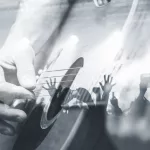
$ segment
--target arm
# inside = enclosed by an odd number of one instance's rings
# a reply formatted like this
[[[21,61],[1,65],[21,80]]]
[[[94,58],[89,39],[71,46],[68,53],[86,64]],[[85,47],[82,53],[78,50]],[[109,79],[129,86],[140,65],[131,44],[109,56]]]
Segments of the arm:
[[[38,52],[47,40],[50,35],[51,34],[47,31],[52,27],[52,21],[49,20],[51,14],[51,11],[55,11],[50,8],[50,4],[56,2],[53,0],[22,0],[20,4],[20,8],[14,24],[11,29],[7,39],[2,48],[0,51],[0,65],[4,68],[13,70],[17,69],[18,77],[18,78],[20,85],[28,89],[34,89],[35,87],[35,82],[34,63],[35,53],[39,53]],[[28,83],[30,82],[30,86],[26,84],[28,79],[31,79]],[[23,78],[22,77],[22,76],[27,76]]]
[[[51,13],[50,3],[52,3],[55,1],[53,0],[22,0],[20,4],[20,8],[17,15],[16,20],[14,24],[11,29],[7,39],[3,47],[7,48],[5,49],[10,49],[14,45],[21,39],[25,37],[29,40],[31,44],[37,52],[42,45],[47,39],[49,35],[48,28],[50,28],[52,24],[53,23],[49,20]]]
[[[99,83],[101,88],[103,91],[102,100],[107,101],[108,103],[109,95],[110,91],[111,93],[112,87],[116,84],[112,84],[113,77],[112,79],[112,76],[111,78],[109,74],[106,78],[106,75],[104,75],[104,86],[101,82]]]

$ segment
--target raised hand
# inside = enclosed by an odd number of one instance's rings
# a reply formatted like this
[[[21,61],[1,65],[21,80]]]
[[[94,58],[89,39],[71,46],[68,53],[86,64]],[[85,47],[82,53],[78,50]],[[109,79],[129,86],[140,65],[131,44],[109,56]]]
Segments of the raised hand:
[[[104,75],[104,84],[103,86],[102,82],[99,82],[101,88],[105,94],[109,94],[112,88],[115,84],[112,84],[113,79],[114,78],[109,75],[106,77],[106,75]]]
[[[43,86],[44,89],[48,91],[48,92],[51,97],[55,94],[56,90],[56,78],[54,78],[54,83],[50,77],[49,81],[46,80],[47,85],[48,87]]]

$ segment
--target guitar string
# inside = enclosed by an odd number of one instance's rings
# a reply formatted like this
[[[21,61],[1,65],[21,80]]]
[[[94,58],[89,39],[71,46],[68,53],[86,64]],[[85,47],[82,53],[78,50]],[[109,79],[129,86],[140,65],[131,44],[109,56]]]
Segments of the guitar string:
[[[75,80],[66,80],[66,81],[55,82],[55,83],[59,83],[60,84],[60,83],[67,83],[67,82],[71,82]],[[40,90],[34,90],[34,92],[35,94],[38,94],[38,93],[40,94],[41,92],[38,92],[41,91],[41,89]],[[99,76],[98,80],[96,81],[95,86],[96,86],[96,84],[98,83],[101,77],[101,75]],[[48,83],[41,83],[41,84],[37,84],[37,85],[44,85]],[[49,96],[49,95],[39,95],[41,98],[42,96]],[[90,88],[92,87],[93,84],[89,87],[89,90],[91,90]],[[51,88],[51,90],[56,88]],[[54,83],[54,82],[51,82],[51,83]],[[50,76],[49,78],[51,78]],[[82,92],[81,93],[83,94]],[[63,76],[62,76],[63,77]],[[82,90],[82,89],[81,89]],[[80,91],[79,92],[80,92]],[[92,92],[92,91],[91,91]],[[68,96],[69,97],[69,96]]]
[[[52,78],[61,77],[66,77],[64,76],[68,77],[66,76],[70,77],[68,76],[73,76],[77,74],[67,74],[69,75],[63,75],[57,76],[43,77],[39,78],[41,79],[45,79],[50,78],[48,79]],[[65,82],[63,83],[67,82],[71,82],[73,80],[69,80],[67,81],[61,81],[56,83],[58,83]],[[35,85],[41,85],[44,84],[43,85],[48,83],[45,82],[44,83],[39,83]],[[50,83],[55,83],[53,81]],[[73,68],[76,69],[80,69],[78,68]],[[44,74],[46,72],[41,73]],[[73,69],[72,67],[71,69]],[[70,70],[69,68],[68,70]],[[35,89],[34,91],[36,91]]]
[[[56,83],[63,83],[72,82],[74,80],[67,80],[65,81],[56,82],[58,81],[54,82]],[[35,84],[38,85],[44,85],[48,83],[38,83],[40,84]],[[53,81],[52,83],[54,83]]]
[[[76,67],[74,68],[70,68],[68,69],[69,68],[65,69],[52,70],[44,71],[44,73],[50,72],[63,71],[70,70],[83,68],[81,67]]]
[[[81,87],[78,92],[81,96],[82,94],[82,99],[87,100],[89,98],[88,95],[87,93],[86,95],[86,91],[84,91]],[[67,103],[70,97],[70,93],[67,93],[67,94],[64,101],[65,103],[67,100]],[[45,94],[42,95],[41,93],[41,96],[39,91],[39,95],[36,97],[48,97],[51,95],[43,95]],[[72,75],[70,76],[75,75],[77,74],[69,74],[71,75],[67,74],[69,75],[65,75],[61,77],[68,76]],[[75,68],[70,68],[73,69],[79,69],[83,67],[77,67]],[[75,80],[69,80],[70,83],[71,82]],[[72,94],[74,90],[71,90],[71,94]],[[75,81],[74,83],[72,86],[72,88],[75,84]],[[55,82],[58,83],[60,84],[62,82]],[[88,88],[90,89],[92,86],[92,85]],[[34,91],[37,95],[38,93]],[[69,81],[64,81],[64,82],[68,82]],[[50,89],[54,89],[56,88],[52,88]],[[54,82],[50,82],[53,83],[54,83]],[[70,70],[69,68],[68,70]],[[51,78],[50,76],[49,78]],[[46,82],[45,84],[47,84]],[[41,89],[40,90],[41,92]]]
[[[79,69],[83,67],[77,67],[75,68],[64,69],[58,70],[56,70],[46,71],[42,73],[48,72],[61,71],[65,70],[78,69]],[[69,74],[67,75],[55,76],[47,77],[43,77],[40,79],[45,78],[49,78],[56,77],[54,78],[58,77],[62,77],[69,76],[67,77],[72,76],[77,74]],[[55,82],[56,83],[60,83],[58,84],[62,83],[71,82],[75,80],[67,80],[65,81]],[[41,89],[39,90],[34,90],[34,93],[36,94],[40,93],[39,94],[41,93],[37,91],[41,91]],[[102,73],[98,78],[98,79],[95,84],[96,85],[99,81],[101,77]],[[40,97],[45,96],[43,97],[48,96],[50,95],[39,95],[36,97]],[[36,84],[39,85],[43,85],[48,83],[39,83],[41,84]],[[91,88],[93,84],[89,87],[89,91],[90,89],[91,91],[90,87]],[[85,96],[86,96],[88,95],[84,95],[84,96],[84,98],[88,98],[86,97]],[[69,96],[68,93],[67,95],[68,95],[67,98],[68,100]],[[115,69],[115,67],[114,67],[112,73]],[[82,90],[81,93],[83,94],[85,93],[82,93]],[[54,83],[54,82],[50,82],[53,83]],[[51,89],[53,89],[52,87]],[[92,91],[91,92],[92,94]]]
[[[40,79],[53,78],[59,77],[72,76],[77,74],[68,74],[66,75],[61,75],[57,76],[45,77],[41,77]]]
[[[66,83],[74,81],[75,80],[65,80],[67,81],[54,82],[50,82],[53,83]],[[41,83],[39,84],[35,84],[38,85],[44,85],[48,83]],[[41,91],[39,90],[32,90],[35,92]],[[52,88],[50,89],[54,89],[56,88]]]
[[[77,67],[75,68],[64,69],[58,70],[44,71],[42,74],[46,72],[51,72],[58,71],[69,70],[73,69],[71,70],[75,69],[79,69],[83,67]],[[55,82],[56,83],[60,83],[58,84],[62,83],[65,83],[75,81],[73,80],[67,80],[65,81]],[[67,77],[72,76],[74,75],[74,76],[77,74],[67,74],[69,75],[56,76],[58,77],[62,77],[69,76]],[[38,90],[34,90],[35,95],[38,94],[40,94],[42,89]],[[47,97],[45,96],[49,97],[51,95],[43,95],[45,94],[41,95],[43,94],[36,96],[38,97],[44,97],[42,96]],[[40,84],[35,84],[38,85],[43,85],[48,83],[38,83]],[[52,78],[50,77],[45,77],[48,78]],[[53,81],[50,83],[54,83]],[[50,89],[54,89],[56,88],[52,88]],[[40,78],[41,79],[44,77]],[[53,75],[53,77],[54,77],[54,76]],[[40,91],[40,92],[39,93],[39,91]]]
[[[84,93],[84,90],[82,90],[82,88],[81,89],[79,89],[79,91],[78,91],[80,93],[80,95],[82,95],[83,99],[88,99],[88,97],[87,97],[88,95],[86,93]],[[44,94],[43,95],[42,94],[37,96],[37,97],[43,97],[44,96],[44,97],[49,97],[50,95],[45,95]],[[91,87],[94,87],[92,86],[93,85],[93,83],[91,84],[91,86],[90,86],[88,91],[90,91],[91,90]],[[69,93],[67,94],[67,97],[66,97],[67,101],[69,99]],[[34,91],[35,94],[38,94],[39,93],[40,94],[40,92],[38,92],[38,90],[37,91]],[[70,82],[74,81],[74,80],[70,80]],[[56,82],[56,83],[61,83],[61,82]],[[71,90],[72,93],[74,90]],[[55,89],[55,88],[51,88],[51,89]],[[92,93],[92,91],[88,93]],[[72,86],[74,86],[74,84]],[[41,91],[41,89],[39,91]],[[82,94],[84,94],[82,95]],[[67,81],[68,82],[68,81]],[[53,82],[54,83],[54,82]],[[47,84],[47,83],[46,83]],[[84,95],[84,96],[83,95]]]

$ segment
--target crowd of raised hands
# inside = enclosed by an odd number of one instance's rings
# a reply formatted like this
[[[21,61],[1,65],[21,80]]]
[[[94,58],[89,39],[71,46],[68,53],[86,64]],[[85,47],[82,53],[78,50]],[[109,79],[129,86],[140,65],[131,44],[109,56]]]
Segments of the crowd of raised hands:
[[[143,111],[143,108],[147,106],[148,101],[144,96],[147,90],[147,84],[145,81],[141,81],[140,84],[139,89],[139,94],[135,101],[131,103],[130,107],[126,110],[122,111],[123,110],[119,107],[119,103],[118,100],[115,95],[115,92],[111,92],[112,88],[117,84],[111,82],[113,82],[113,77],[110,76],[112,75],[104,75],[104,78],[102,82],[99,82],[99,87],[101,88],[93,88],[93,90],[95,93],[99,93],[99,99],[96,100],[99,101],[106,101],[108,104],[110,94],[112,94],[110,101],[110,105],[111,104],[113,108],[111,114],[114,116],[125,116],[127,110],[129,112],[128,114],[136,116],[135,115],[135,114],[139,116],[139,115],[143,113],[145,109]],[[76,101],[80,101],[87,102],[88,105],[88,101],[89,101],[92,99],[91,96],[86,96],[86,101],[82,95],[86,95],[87,94],[85,89],[84,88],[80,88],[76,90],[70,90],[69,94],[71,95],[68,102],[75,97],[76,97]],[[49,81],[47,80],[46,79],[47,86],[43,86],[43,89],[47,90],[50,96],[53,97],[57,89],[56,84],[56,79],[55,77],[53,81],[50,77]],[[85,91],[81,93],[79,90],[81,90],[81,89]],[[59,92],[59,96],[63,90],[62,88],[61,91]],[[91,100],[94,101],[94,100],[95,99]],[[90,95],[89,93],[88,95]]]
[[[115,92],[112,92],[112,88],[115,86],[115,82],[113,85],[113,77],[110,75],[104,75],[103,81],[99,83],[99,88],[93,88],[94,93],[95,92],[100,93],[98,97],[99,99],[96,101],[105,101],[108,105],[108,101],[111,105],[111,112],[107,113],[106,112],[107,122],[107,126],[108,130],[111,134],[116,135],[120,137],[125,137],[134,136],[138,137],[143,140],[150,138],[150,137],[147,131],[149,127],[150,123],[149,119],[150,105],[149,101],[145,98],[145,94],[147,90],[148,86],[148,82],[146,80],[142,79],[141,79],[139,87],[139,93],[136,99],[132,101],[128,109],[124,110],[120,109],[119,102],[115,95]],[[80,95],[84,93],[89,96],[87,96],[90,101],[92,98],[85,89],[81,88],[79,88],[79,89],[71,91],[71,96],[68,102],[70,106],[80,102],[81,104],[85,104],[84,103],[88,105],[88,100],[86,99],[85,101],[85,96]],[[49,92],[49,95],[53,96],[55,91],[57,90],[56,85],[56,79],[54,79],[54,83],[51,78],[49,83],[47,80],[47,87],[42,87]],[[81,93],[80,89],[81,90],[83,91]],[[58,93],[61,94],[61,92]],[[73,98],[75,97],[76,99]]]
[[[150,103],[145,97],[148,87],[148,82],[146,79],[142,78],[141,78],[139,86],[139,91],[137,97],[131,103],[128,109],[127,110],[123,110],[119,107],[118,103],[118,99],[116,98],[114,93],[111,94],[113,94],[111,99],[110,100],[111,103],[113,107],[112,111],[112,115],[108,115],[107,122],[107,128],[111,134],[119,137],[120,138],[127,138],[127,139],[132,137],[132,139],[137,139],[143,142],[146,142],[150,140],[150,134],[149,130],[150,124],[149,116],[150,108]]]

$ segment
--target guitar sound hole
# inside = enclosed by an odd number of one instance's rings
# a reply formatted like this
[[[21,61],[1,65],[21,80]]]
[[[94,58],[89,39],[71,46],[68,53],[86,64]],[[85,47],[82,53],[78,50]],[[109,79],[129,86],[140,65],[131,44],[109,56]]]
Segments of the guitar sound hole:
[[[49,120],[50,120],[56,116],[61,110],[61,106],[64,101],[67,94],[69,90],[69,88],[65,88],[62,90],[60,95],[58,97],[57,95],[60,91],[61,86],[60,85],[56,92],[53,98],[50,106],[48,111],[47,118]]]
[[[67,75],[62,78],[63,83],[59,85],[59,86],[55,93],[50,106],[48,111],[47,118],[49,120],[50,120],[56,116],[61,110],[62,109],[61,106],[63,102],[64,102],[67,95],[70,90],[70,87],[74,81],[75,78],[79,71],[82,66],[83,68],[83,63],[84,61],[82,57],[80,58],[79,58],[72,64],[70,68],[71,68],[73,69],[69,69],[65,75]],[[74,74],[72,77],[72,75],[70,76],[66,76],[69,74]],[[69,82],[64,82],[66,81],[71,81]]]

